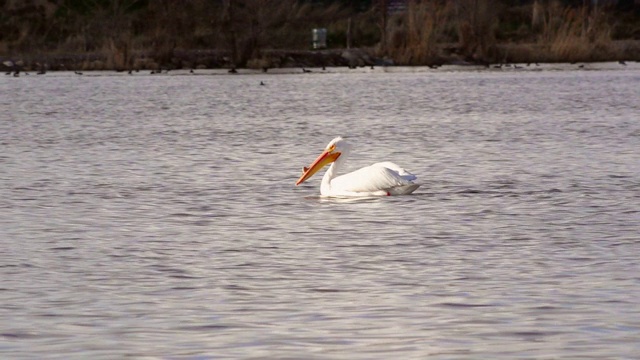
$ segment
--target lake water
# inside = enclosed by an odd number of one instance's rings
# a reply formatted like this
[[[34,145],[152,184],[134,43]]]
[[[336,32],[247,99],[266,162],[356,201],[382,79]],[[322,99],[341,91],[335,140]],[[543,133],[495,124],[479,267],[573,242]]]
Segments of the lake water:
[[[219,75],[86,73],[82,76],[66,73],[0,78],[0,357],[8,359],[234,359],[238,358],[305,359],[633,359],[640,355],[640,63],[589,70],[579,69],[526,71],[404,68],[281,74]],[[410,196],[351,199],[319,198],[320,173],[298,188],[293,183],[332,138],[342,134],[355,145],[349,163],[354,169],[380,160],[394,161],[417,175],[423,186]]]

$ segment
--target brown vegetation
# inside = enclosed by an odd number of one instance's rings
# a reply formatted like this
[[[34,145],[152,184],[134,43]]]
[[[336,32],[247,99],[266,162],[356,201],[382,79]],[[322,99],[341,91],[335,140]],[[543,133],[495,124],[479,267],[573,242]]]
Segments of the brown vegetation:
[[[384,52],[391,55],[397,63],[411,65],[430,64],[442,61],[439,52],[439,41],[446,31],[452,8],[450,4],[441,5],[434,1],[417,2],[413,1],[408,4],[407,11],[393,16],[383,36],[389,37],[386,41],[387,47]]]
[[[87,69],[129,69],[247,67],[260,69],[287,66],[352,65],[353,59],[337,56],[335,51],[311,51],[311,28],[327,27],[329,48],[339,49],[351,46],[366,50],[370,55],[391,59],[395,64],[426,65],[456,62],[481,63],[640,60],[640,7],[631,5],[624,9],[611,6],[583,6],[583,1],[536,0],[519,2],[480,0],[412,0],[392,2],[388,0],[352,1],[247,0],[0,0],[0,58],[49,63],[48,68]]]
[[[584,62],[622,60],[639,60],[640,54],[640,42],[635,39],[626,40],[614,38],[613,33],[617,23],[615,19],[616,14],[605,8],[575,7],[562,6],[557,2],[553,2],[542,8],[537,1],[533,9],[532,24],[536,38],[530,43],[510,44],[502,46],[502,52],[507,60],[513,62]]]
[[[454,2],[431,0],[415,1],[410,1],[406,11],[393,16],[386,28],[386,52],[399,64],[414,65],[464,61],[472,63],[541,62],[584,62],[631,59],[640,60],[640,16],[628,17],[623,26],[618,20],[621,14],[613,11],[612,7],[569,6],[557,1],[535,1],[526,6],[507,7],[504,3],[486,0],[459,0]],[[613,36],[615,27],[625,27],[628,36],[636,41],[621,41]]]

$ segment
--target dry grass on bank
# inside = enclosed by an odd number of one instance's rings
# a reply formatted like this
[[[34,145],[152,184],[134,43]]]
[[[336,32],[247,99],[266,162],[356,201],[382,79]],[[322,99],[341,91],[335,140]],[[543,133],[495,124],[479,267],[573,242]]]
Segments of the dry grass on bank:
[[[596,10],[590,11],[585,7],[575,9],[559,7],[557,4],[549,7],[545,15],[545,22],[543,31],[539,41],[543,44],[548,46],[548,61],[566,61],[570,62],[581,61],[596,61],[603,60],[612,50],[611,28],[605,20],[605,16]]]
[[[387,42],[387,53],[396,63],[404,65],[425,65],[443,63],[452,59],[476,62],[486,62],[493,61],[496,56],[495,49],[496,39],[495,35],[498,25],[495,6],[494,2],[487,0],[461,0],[456,2],[428,1],[410,1],[406,12],[393,17],[386,30]],[[447,45],[452,43],[457,45],[453,46]]]
[[[546,6],[536,5],[532,8],[532,30],[536,35],[534,42],[520,43],[508,43],[496,44],[494,54],[485,58],[491,62],[510,62],[514,63],[531,62],[590,62],[620,60],[638,60],[640,56],[637,47],[637,41],[613,41],[611,20],[608,14],[597,9],[590,9],[586,7],[573,8],[560,5],[557,1]]]
[[[435,1],[427,1],[419,3],[411,1],[409,5],[408,11],[404,14],[394,16],[388,25],[385,34],[388,38],[386,52],[393,58],[396,63],[404,65],[418,65],[438,62],[441,56],[438,42],[448,22],[447,18],[451,15],[452,9],[449,3],[443,5]]]

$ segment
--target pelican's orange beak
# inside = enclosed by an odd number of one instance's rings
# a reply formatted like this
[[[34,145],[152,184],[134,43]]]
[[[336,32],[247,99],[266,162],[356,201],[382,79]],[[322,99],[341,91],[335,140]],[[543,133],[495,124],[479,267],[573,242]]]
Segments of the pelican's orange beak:
[[[325,166],[337,160],[341,153],[339,152],[333,152],[334,148],[330,148],[323,151],[314,161],[308,168],[306,167],[303,168],[303,172],[300,178],[296,181],[296,186],[300,184],[308,179]]]

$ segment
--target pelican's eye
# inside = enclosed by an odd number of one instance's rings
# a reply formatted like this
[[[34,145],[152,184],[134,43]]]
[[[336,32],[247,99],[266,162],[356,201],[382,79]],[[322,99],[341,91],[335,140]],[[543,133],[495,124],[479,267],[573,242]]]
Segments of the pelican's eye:
[[[333,152],[334,151],[336,147],[335,144],[332,144],[328,149],[329,152]]]

